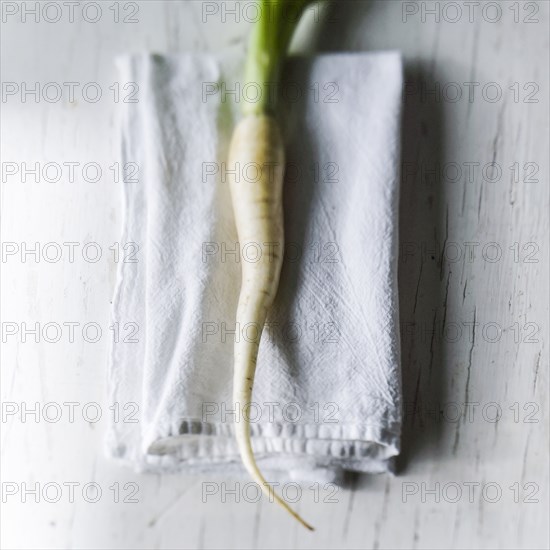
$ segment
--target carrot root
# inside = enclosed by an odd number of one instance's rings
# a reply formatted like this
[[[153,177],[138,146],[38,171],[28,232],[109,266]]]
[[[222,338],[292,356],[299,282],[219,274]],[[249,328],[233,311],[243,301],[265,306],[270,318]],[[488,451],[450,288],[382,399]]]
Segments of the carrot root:
[[[274,490],[267,482],[257,466],[251,442],[249,411],[251,403],[259,346],[264,325],[277,291],[282,263],[284,246],[282,195],[284,171],[284,145],[277,121],[270,115],[253,113],[244,117],[235,129],[229,152],[229,168],[236,171],[230,178],[231,195],[240,247],[245,251],[251,243],[260,256],[252,259],[242,258],[242,281],[236,317],[237,327],[256,327],[254,338],[241,338],[235,343],[234,358],[233,399],[235,408],[239,410],[239,418],[235,425],[236,438],[240,454],[245,468],[269,498],[274,500],[310,531],[314,529],[294,511]],[[246,177],[252,164],[261,174],[253,180]]]

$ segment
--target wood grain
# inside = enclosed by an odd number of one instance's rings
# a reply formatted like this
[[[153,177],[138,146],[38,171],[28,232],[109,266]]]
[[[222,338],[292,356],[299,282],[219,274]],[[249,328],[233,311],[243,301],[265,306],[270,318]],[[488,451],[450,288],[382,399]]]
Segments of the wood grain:
[[[99,82],[104,96],[95,104],[81,98],[51,102],[9,97],[2,104],[2,163],[97,162],[104,176],[94,184],[78,168],[72,183],[65,172],[59,182],[23,180],[19,174],[2,179],[2,239],[4,243],[99,243],[104,255],[95,263],[83,259],[78,246],[74,262],[21,259],[20,253],[2,259],[2,322],[17,324],[77,322],[75,341],[47,342],[45,338],[6,336],[3,343],[2,402],[19,404],[79,402],[74,421],[48,422],[18,415],[2,417],[2,481],[21,484],[80,482],[70,503],[66,491],[57,503],[9,495],[2,507],[2,547],[13,548],[543,548],[548,546],[548,90],[548,2],[502,2],[499,21],[483,1],[470,17],[466,3],[454,2],[463,10],[460,19],[449,2],[345,1],[308,14],[294,48],[302,52],[397,49],[403,52],[406,70],[400,222],[400,288],[405,406],[404,446],[397,477],[353,477],[336,495],[337,503],[315,502],[315,492],[306,488],[299,507],[318,529],[313,535],[302,530],[273,505],[210,499],[203,503],[201,477],[136,475],[105,460],[100,449],[109,411],[105,398],[105,371],[109,338],[109,308],[117,270],[111,246],[121,239],[121,189],[109,167],[118,160],[114,91],[117,75],[112,57],[128,51],[216,51],[230,46],[243,48],[250,23],[229,14],[205,17],[206,1],[136,2],[138,23],[114,23],[114,2],[101,2],[103,17],[91,24],[77,14],[72,24],[65,15],[57,23],[22,21],[21,15],[9,16],[2,25],[2,79],[4,83]],[[85,323],[98,323],[103,336],[95,343],[85,341],[79,332]],[[82,417],[82,405],[91,402],[102,404],[102,420],[91,422]],[[96,504],[82,498],[81,486],[94,481],[104,492]],[[121,502],[136,483],[138,503],[115,502],[114,482],[119,484]],[[130,16],[129,2],[119,2],[119,17]]]

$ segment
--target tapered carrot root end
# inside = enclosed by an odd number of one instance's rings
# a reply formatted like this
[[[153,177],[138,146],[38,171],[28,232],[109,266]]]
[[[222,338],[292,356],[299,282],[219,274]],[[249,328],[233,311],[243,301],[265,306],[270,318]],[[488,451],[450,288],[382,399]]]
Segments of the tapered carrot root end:
[[[316,531],[315,530],[315,528],[300,517],[298,516],[295,518],[298,519],[299,523],[301,524],[307,529],[312,532]]]
[[[279,504],[294,518],[304,527],[310,531],[315,531],[314,527],[304,520],[296,511],[291,508],[289,504],[280,497],[274,493]]]
[[[262,480],[264,484],[263,487],[267,488],[267,492],[271,498],[274,498],[277,503],[304,527],[310,531],[315,531],[315,529],[298,514],[284,499],[275,492],[273,488],[266,483],[262,476]],[[258,479],[257,476],[253,478]]]
[[[304,520],[296,511],[291,508],[289,504],[285,501],[271,489],[272,493],[272,496],[274,496],[277,503],[304,527],[310,531],[315,531],[314,527]]]

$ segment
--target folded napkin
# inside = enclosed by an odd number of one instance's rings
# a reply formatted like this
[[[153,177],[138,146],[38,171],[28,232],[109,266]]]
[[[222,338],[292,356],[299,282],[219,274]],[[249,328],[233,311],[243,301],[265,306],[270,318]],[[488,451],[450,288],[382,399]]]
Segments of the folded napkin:
[[[376,472],[391,470],[391,460],[399,451],[401,416],[400,359],[397,279],[400,115],[403,70],[399,53],[321,55],[311,59],[293,58],[286,64],[281,92],[281,121],[287,147],[287,169],[284,192],[286,250],[279,291],[261,343],[251,413],[254,454],[267,479],[338,480],[343,471]],[[111,350],[109,370],[110,401],[118,403],[120,416],[114,417],[107,436],[108,454],[140,470],[238,473],[242,469],[233,433],[232,386],[234,338],[247,338],[246,328],[234,325],[242,258],[252,262],[256,250],[242,250],[237,242],[227,180],[227,150],[239,100],[253,100],[255,89],[244,89],[235,78],[240,61],[191,54],[174,56],[139,55],[119,59],[121,81],[139,85],[138,102],[122,103],[122,162],[133,163],[124,184],[125,215],[122,242],[139,245],[139,251],[120,262],[112,315],[121,332]],[[243,177],[256,178],[253,166]]]

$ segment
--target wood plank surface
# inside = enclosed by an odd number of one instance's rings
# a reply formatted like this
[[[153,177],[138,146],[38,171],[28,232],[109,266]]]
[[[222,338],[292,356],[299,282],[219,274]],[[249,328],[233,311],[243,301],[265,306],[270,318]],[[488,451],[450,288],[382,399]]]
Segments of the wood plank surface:
[[[351,477],[330,501],[330,490],[305,488],[298,507],[318,529],[311,535],[268,503],[234,502],[232,496],[204,499],[201,477],[139,475],[106,461],[101,450],[108,416],[116,413],[105,401],[110,306],[116,277],[115,255],[121,227],[121,184],[118,169],[117,104],[130,92],[118,78],[112,58],[126,52],[218,51],[228,47],[244,48],[250,25],[244,3],[231,2],[181,1],[82,3],[75,6],[72,18],[63,2],[40,3],[38,16],[30,13],[36,2],[2,3],[2,99],[1,110],[2,204],[2,541],[2,548],[548,548],[548,298],[549,2],[464,2],[342,1],[309,11],[293,46],[296,52],[400,50],[405,64],[399,272],[405,423],[397,476]],[[63,166],[62,178],[55,182],[55,167],[42,171],[48,162]],[[46,243],[61,243],[62,257],[53,262],[57,248]],[[55,102],[56,87],[47,83],[59,83],[64,95]],[[39,175],[21,174],[39,163]],[[74,403],[74,420],[69,418],[67,402]],[[62,417],[55,422],[56,406],[61,403]],[[222,480],[230,490],[239,480]],[[27,90],[39,86],[39,100]],[[76,163],[73,179],[66,163]],[[57,327],[63,327],[61,339],[55,343]],[[39,334],[25,333],[39,323]],[[75,243],[72,262],[67,243]],[[68,82],[76,83],[71,101]],[[38,245],[38,258],[27,252]],[[92,503],[97,486],[103,494]],[[103,96],[93,103],[98,88]],[[94,182],[97,165],[102,175]]]

